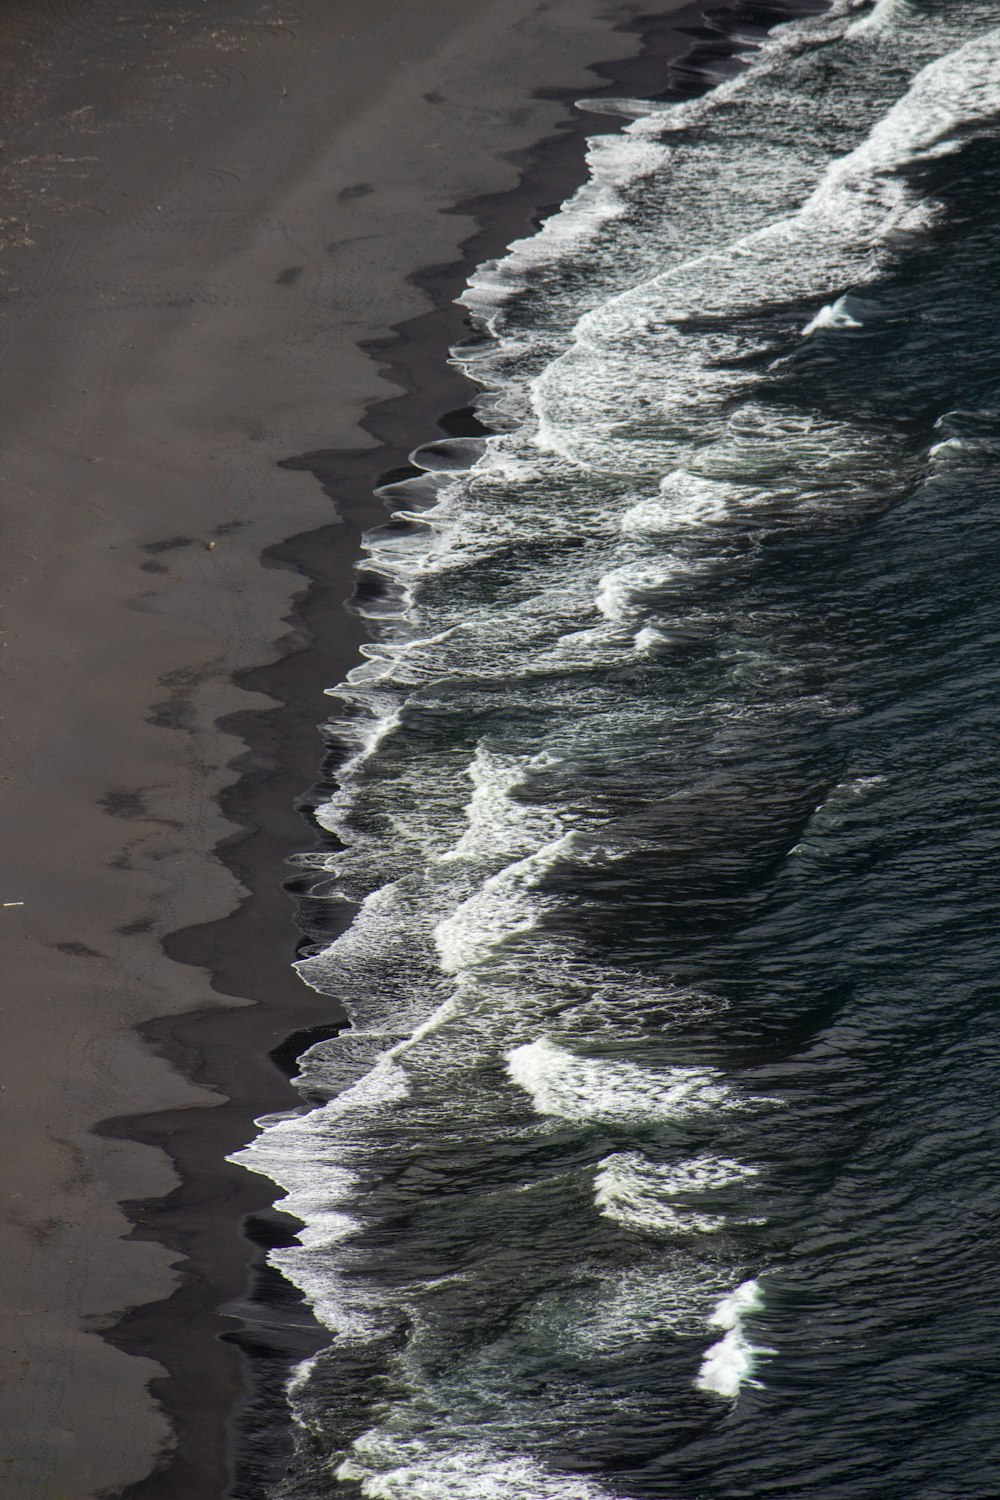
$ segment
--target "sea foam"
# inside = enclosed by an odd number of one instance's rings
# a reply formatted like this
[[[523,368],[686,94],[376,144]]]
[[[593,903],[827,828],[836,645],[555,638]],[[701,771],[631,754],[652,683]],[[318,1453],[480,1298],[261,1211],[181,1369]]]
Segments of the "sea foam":
[[[753,1381],[757,1358],[775,1351],[750,1343],[745,1328],[745,1319],[763,1308],[763,1296],[758,1280],[748,1280],[719,1302],[708,1326],[726,1330],[724,1336],[706,1352],[696,1382],[699,1389],[730,1400],[736,1399],[743,1384]]]
[[[529,1093],[539,1114],[557,1116],[569,1120],[593,1122],[623,1120],[680,1120],[694,1113],[735,1106],[734,1096],[719,1076],[706,1069],[679,1067],[664,1071],[648,1070],[634,1064],[575,1055],[544,1038],[511,1050],[507,1055],[507,1068],[512,1082]]]

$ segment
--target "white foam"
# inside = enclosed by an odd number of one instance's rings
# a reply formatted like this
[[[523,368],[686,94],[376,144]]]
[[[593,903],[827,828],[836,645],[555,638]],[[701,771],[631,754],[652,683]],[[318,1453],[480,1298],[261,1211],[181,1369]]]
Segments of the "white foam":
[[[336,1468],[336,1479],[358,1483],[366,1500],[608,1500],[606,1490],[579,1476],[558,1476],[527,1455],[504,1453],[484,1444],[457,1444],[447,1447],[438,1439],[397,1435],[384,1429],[373,1429],[354,1442],[349,1456]]]
[[[480,744],[467,771],[475,789],[466,809],[467,827],[455,845],[441,856],[442,861],[471,859],[510,862],[516,857],[524,857],[559,838],[562,831],[557,818],[549,808],[536,809],[513,795],[531,773],[552,763],[553,757],[545,752],[532,756],[506,754],[492,750]]]
[[[448,974],[455,974],[487,964],[495,958],[499,949],[537,929],[542,903],[536,892],[540,879],[565,850],[569,839],[568,835],[544,846],[534,854],[514,863],[486,880],[479,889],[436,926],[434,934],[441,969]]]
[[[304,979],[323,993],[331,993],[331,981],[354,1026],[366,1033],[400,1036],[422,1022],[439,1001],[415,985],[416,971],[434,957],[429,928],[434,919],[432,895],[424,880],[416,876],[388,882],[365,898],[352,925],[328,947],[295,965]]]
[[[604,226],[622,217],[637,186],[644,178],[666,178],[677,152],[674,141],[694,129],[716,110],[754,87],[765,74],[779,69],[787,53],[809,43],[833,39],[843,30],[843,17],[851,8],[851,0],[834,0],[826,16],[799,19],[776,27],[759,42],[750,68],[720,83],[709,94],[684,103],[612,99],[583,101],[583,107],[592,112],[632,117],[634,122],[618,135],[591,137],[588,142],[588,180],[533,237],[514,242],[503,259],[478,267],[460,300],[498,340],[493,351],[458,352],[458,359],[475,378],[475,362],[483,356],[488,364],[531,347],[522,335],[506,335],[500,314],[505,303],[547,263],[558,264],[594,238]],[[668,145],[662,138],[665,126],[673,137]]]
[[[922,69],[905,96],[887,112],[861,145],[830,166],[798,212],[739,237],[728,246],[699,255],[595,307],[577,322],[572,348],[549,364],[531,385],[538,445],[590,470],[619,474],[646,474],[683,467],[745,391],[747,400],[758,378],[743,362],[768,348],[747,320],[797,299],[817,298],[877,275],[898,235],[922,230],[935,220],[936,205],[918,195],[906,168],[959,149],[972,131],[991,128],[1000,107],[1000,32],[993,30]]]
[[[907,0],[876,0],[869,12],[845,28],[844,37],[850,39],[869,34],[876,34],[889,30],[903,22],[914,19],[914,10]]]
[[[734,1106],[734,1097],[719,1075],[705,1069],[680,1067],[659,1071],[648,1070],[632,1063],[577,1056],[544,1037],[507,1052],[507,1070],[512,1082],[529,1093],[538,1114],[585,1122],[628,1120],[679,1120],[698,1113]]]
[[[391,710],[371,719],[361,720],[336,721],[330,726],[336,731],[345,730],[357,746],[355,753],[341,766],[339,772],[340,788],[328,801],[317,808],[315,816],[322,827],[339,835],[345,843],[350,843],[353,836],[351,830],[345,827],[344,817],[351,809],[354,799],[353,781],[366,763],[371,760],[399,729],[402,722],[398,706],[393,706]]]
[[[627,564],[601,577],[595,602],[598,609],[608,621],[616,624],[631,620],[644,609],[644,596],[656,596],[673,584],[680,584],[697,578],[701,570],[695,562],[675,554],[659,558],[655,565],[648,562]]]
[[[864,326],[862,321],[853,316],[848,309],[846,296],[842,296],[833,303],[824,306],[802,330],[802,336],[806,337],[821,329],[838,329],[845,328],[856,329]]]
[[[650,1163],[640,1152],[615,1153],[603,1159],[595,1177],[595,1203],[601,1213],[628,1228],[650,1233],[716,1233],[727,1225],[724,1216],[678,1205],[674,1200],[678,1197],[709,1193],[747,1181],[757,1175],[757,1169],[727,1158],[703,1156],[667,1165]]]
[[[348,1153],[343,1128],[345,1118],[378,1115],[406,1099],[410,1088],[405,1074],[393,1062],[382,1059],[357,1083],[321,1108],[269,1122],[254,1142],[227,1158],[278,1183],[287,1193],[276,1205],[303,1221],[298,1246],[271,1253],[272,1262],[308,1296],[318,1319],[344,1338],[368,1339],[382,1326],[381,1310],[341,1273],[336,1248],[356,1231],[360,1177],[343,1162]],[[331,1160],[331,1145],[339,1143],[338,1160]]]
[[[416,636],[405,639],[364,644],[358,649],[366,659],[377,664],[383,677],[391,676],[396,686],[414,686],[439,674],[441,669],[441,653],[436,648],[449,641],[460,627],[454,625],[428,636]]]
[[[664,167],[670,152],[659,142],[639,139],[627,132],[619,135],[590,137],[587,152],[588,179],[533,236],[512,242],[501,262],[487,262],[476,269],[458,302],[471,310],[496,337],[501,333],[493,315],[543,264],[563,261],[568,251],[594,235],[600,228],[622,215],[628,205],[627,190],[635,181]]]
[[[344,787],[319,816],[349,844],[363,892],[387,869],[406,877],[368,900],[349,937],[303,967],[366,1014],[352,1044],[367,1075],[312,1114],[275,1120],[238,1160],[285,1186],[284,1206],[307,1222],[299,1247],[274,1257],[333,1329],[357,1339],[384,1328],[405,1297],[346,1274],[369,1183],[379,1181],[379,1144],[418,1080],[420,1109],[449,1122],[455,1101],[443,1085],[506,1048],[507,1074],[543,1118],[637,1126],[746,1107],[717,1071],[623,1062],[620,1047],[650,1041],[643,1005],[665,1001],[652,980],[597,973],[554,941],[540,962],[543,873],[561,856],[613,858],[617,849],[574,808],[579,834],[564,828],[566,801],[517,798],[534,762],[485,749],[476,755],[471,801],[446,753],[394,741],[429,707],[428,682],[534,670],[545,623],[586,619],[600,577],[599,609],[641,653],[671,649],[669,629],[640,622],[642,596],[684,576],[657,548],[684,546],[791,491],[803,507],[809,485],[842,493],[845,475],[863,469],[869,450],[850,426],[796,419],[766,405],[762,367],[736,358],[768,352],[751,327],[786,306],[823,307],[806,329],[859,327],[865,315],[843,289],[879,272],[895,232],[917,230],[933,218],[901,171],[911,160],[945,154],[995,112],[1000,53],[989,36],[927,70],[863,144],[818,178],[832,134],[793,128],[815,101],[790,88],[786,111],[755,136],[754,172],[727,108],[793,48],[843,32],[844,0],[823,19],[780,30],[748,73],[689,105],[655,107],[621,136],[591,143],[592,182],[532,240],[519,243],[502,265],[480,270],[465,300],[499,335],[495,344],[458,362],[490,389],[501,426],[522,418],[529,379],[576,334],[573,349],[534,384],[535,408],[524,431],[492,439],[468,471],[432,474],[392,489],[420,530],[371,535],[368,566],[398,587],[389,604],[372,606],[383,628],[344,693],[372,714],[346,727],[357,753],[343,768]],[[741,1183],[754,1168],[704,1155],[668,1167],[622,1151],[602,1160],[594,1181],[596,1210],[625,1227],[654,1235],[715,1235],[709,1243],[637,1245],[657,1261],[602,1287],[589,1312],[577,1302],[579,1345],[616,1354],[654,1331],[689,1332],[745,1270],[727,1264],[723,1214],[692,1197]],[[339,1473],[368,1495],[399,1500],[604,1500],[588,1481],[550,1474],[532,1458],[432,1428],[418,1390],[395,1401],[386,1427],[357,1441]],[[731,1400],[752,1376],[756,1355],[744,1323],[761,1304],[754,1280],[719,1299],[708,1324],[722,1333],[702,1361],[699,1388]],[[629,737],[607,714],[557,725],[552,736],[589,768]],[[517,608],[467,591],[460,575],[516,544]],[[585,544],[531,592],[525,544],[569,540]],[[505,326],[510,293],[527,282],[555,315]],[[534,274],[586,245],[594,250],[575,286]],[[875,15],[849,31],[885,35],[904,8],[879,0]],[[616,471],[607,486],[574,486],[565,461]],[[578,647],[596,651],[610,630],[574,635]],[[398,703],[412,685],[425,688],[412,717]],[[424,580],[448,573],[452,593],[423,588]],[[690,1025],[693,1001],[679,994],[676,1006]],[[516,955],[508,970],[493,962],[507,949]],[[491,1120],[485,1092],[472,1105]],[[688,171],[679,200],[667,190]],[[496,1095],[508,1115],[513,1090]],[[600,231],[616,224],[602,253]]]
[[[840,784],[837,790],[842,795],[853,798],[862,798],[889,785],[889,778],[883,774],[873,774],[854,777]]]
[[[731,1400],[736,1399],[742,1386],[747,1383],[760,1384],[753,1377],[757,1356],[775,1351],[751,1344],[745,1333],[744,1320],[747,1314],[760,1311],[763,1306],[763,1295],[757,1280],[747,1280],[719,1302],[708,1326],[727,1330],[723,1338],[706,1352],[696,1382],[698,1389]]]
[[[684,1252],[665,1251],[661,1246],[654,1261],[646,1260],[639,1266],[600,1277],[599,1283],[573,1291],[567,1288],[532,1311],[529,1322],[545,1341],[587,1359],[606,1357],[617,1358],[640,1345],[668,1337],[688,1339],[701,1336],[709,1312],[734,1274],[729,1266]]]

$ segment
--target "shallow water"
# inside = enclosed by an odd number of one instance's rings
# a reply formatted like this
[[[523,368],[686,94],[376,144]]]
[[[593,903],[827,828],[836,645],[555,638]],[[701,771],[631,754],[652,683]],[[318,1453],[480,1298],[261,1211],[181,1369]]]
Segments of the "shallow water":
[[[535,236],[477,274],[465,298],[485,333],[455,355],[481,387],[486,441],[440,441],[414,456],[427,476],[396,487],[397,519],[369,537],[364,589],[374,642],[336,698],[335,728],[348,748],[339,793],[320,815],[345,848],[311,860],[327,897],[361,903],[351,931],[301,965],[306,980],[348,1007],[353,1029],[302,1058],[308,1113],[272,1120],[239,1159],[282,1184],[303,1244],[273,1257],[336,1337],[294,1382],[301,1450],[282,1494],[300,1500],[340,1493],[403,1500],[597,1500],[988,1496],[1000,1492],[996,1406],[988,1375],[998,1340],[996,894],[1000,880],[1000,773],[996,770],[1000,533],[1000,10],[979,0],[881,0],[777,27],[738,77],[685,104],[623,103],[632,124],[592,143],[592,182]]]

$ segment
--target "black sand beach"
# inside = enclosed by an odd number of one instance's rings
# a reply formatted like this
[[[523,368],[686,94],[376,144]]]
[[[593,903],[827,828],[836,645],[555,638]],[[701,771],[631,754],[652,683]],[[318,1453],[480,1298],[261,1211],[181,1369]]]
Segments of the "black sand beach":
[[[472,267],[523,232],[581,180],[584,118],[571,115],[574,93],[656,91],[681,40],[668,21],[595,0],[394,6],[379,0],[214,0],[200,7],[94,4],[7,5],[0,27],[4,120],[0,177],[0,409],[4,502],[2,557],[4,940],[4,1301],[1,1474],[12,1500],[128,1493],[147,1500],[209,1500],[226,1492],[247,1372],[238,1342],[264,1345],[263,1379],[312,1345],[309,1315],[276,1307],[277,1334],[267,1333],[265,1301],[235,1317],[267,1234],[281,1234],[268,1185],[223,1160],[250,1137],[254,1117],[298,1102],[271,1053],[292,1067],[296,1038],[338,1021],[289,968],[297,939],[284,862],[311,840],[297,807],[318,770],[323,692],[354,663],[362,629],[340,606],[350,593],[359,532],[382,517],[370,488],[469,399],[468,386],[446,365],[447,346],[465,330],[452,300]],[[281,1460],[280,1432],[245,1458],[235,1494],[261,1493],[252,1466]]]

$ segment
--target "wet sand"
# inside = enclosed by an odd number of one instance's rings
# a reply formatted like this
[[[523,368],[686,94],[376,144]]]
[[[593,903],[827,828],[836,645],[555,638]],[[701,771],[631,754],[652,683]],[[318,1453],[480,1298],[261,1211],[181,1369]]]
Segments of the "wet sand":
[[[283,861],[310,841],[295,804],[317,772],[324,690],[354,662],[362,632],[344,610],[360,529],[381,517],[370,486],[470,394],[444,358],[463,321],[448,305],[471,266],[518,234],[580,179],[582,122],[571,123],[568,99],[601,84],[589,64],[619,57],[618,82],[643,93],[678,42],[667,26],[632,27],[633,7],[590,0],[433,0],[210,0],[202,6],[52,2],[46,10],[15,0],[0,20],[0,467],[4,498],[0,536],[0,793],[4,1163],[0,1250],[5,1268],[0,1397],[0,1475],[10,1500],[80,1500],[133,1485],[144,1500],[208,1500],[224,1493],[233,1445],[227,1419],[245,1393],[245,1363],[231,1337],[259,1248],[239,1231],[247,1214],[260,1242],[279,1229],[267,1184],[223,1162],[251,1133],[253,1116],[297,1102],[268,1051],[337,1018],[290,971],[296,936]]]

